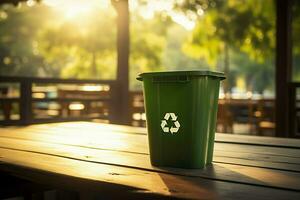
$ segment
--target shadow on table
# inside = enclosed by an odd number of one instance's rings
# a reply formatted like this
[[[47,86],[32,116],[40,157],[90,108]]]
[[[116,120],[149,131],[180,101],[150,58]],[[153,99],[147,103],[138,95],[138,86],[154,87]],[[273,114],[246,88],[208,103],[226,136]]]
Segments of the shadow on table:
[[[168,173],[159,173],[160,178],[168,189],[171,195],[173,195],[185,198],[198,199],[234,199],[245,198],[248,194],[247,198],[264,199],[271,199],[275,197],[278,199],[286,199],[286,195],[290,195],[289,191],[280,190],[272,188],[273,186],[278,187],[285,186],[279,183],[280,178],[277,180],[274,176],[278,175],[276,170],[265,170],[260,168],[248,167],[218,163],[214,163],[213,165],[208,166],[204,169],[187,169],[165,168],[158,168],[165,171],[168,170]],[[179,175],[173,175],[175,174],[181,174]]]

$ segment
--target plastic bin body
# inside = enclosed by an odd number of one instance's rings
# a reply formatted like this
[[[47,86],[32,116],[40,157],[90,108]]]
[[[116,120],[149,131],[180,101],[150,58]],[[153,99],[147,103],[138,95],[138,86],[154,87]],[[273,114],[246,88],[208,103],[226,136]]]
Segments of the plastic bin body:
[[[214,140],[220,80],[224,79],[224,74],[210,71],[178,71],[176,72],[162,72],[144,73],[139,75],[138,79],[143,81],[144,87],[144,95],[148,134],[151,164],[155,166],[163,166],[185,168],[202,168],[207,164],[212,162]]]

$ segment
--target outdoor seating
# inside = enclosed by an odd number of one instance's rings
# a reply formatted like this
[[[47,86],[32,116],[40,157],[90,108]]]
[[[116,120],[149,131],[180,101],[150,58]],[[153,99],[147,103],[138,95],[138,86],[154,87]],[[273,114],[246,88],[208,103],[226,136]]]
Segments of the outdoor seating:
[[[0,8],[0,200],[87,200],[110,199],[168,199],[275,200],[300,200],[300,14],[300,1],[290,0],[230,0],[226,1],[210,0],[170,0],[166,1],[124,0],[1,0]]]

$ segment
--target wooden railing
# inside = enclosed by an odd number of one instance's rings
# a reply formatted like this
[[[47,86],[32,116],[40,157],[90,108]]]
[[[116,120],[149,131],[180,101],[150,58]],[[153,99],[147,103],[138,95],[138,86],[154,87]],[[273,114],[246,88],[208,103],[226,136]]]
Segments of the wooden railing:
[[[0,124],[25,124],[55,122],[63,121],[86,120],[96,119],[118,124],[123,119],[119,119],[121,100],[118,82],[113,80],[88,80],[66,79],[40,78],[8,77],[0,77],[0,109],[3,113],[4,119],[0,120]],[[233,132],[233,124],[242,123],[252,126],[251,132],[256,134],[275,129],[273,117],[274,109],[274,99],[267,100],[265,99],[258,100],[244,99],[219,99],[218,122],[218,131],[225,132]],[[146,127],[143,93],[140,91],[129,92],[129,111],[126,115],[130,121],[129,125]],[[17,84],[14,91],[20,91],[17,95],[10,95],[7,86],[12,87],[13,84]],[[55,87],[55,96],[49,94],[49,87]],[[13,111],[19,114],[17,118],[13,118]],[[95,90],[95,86],[101,87],[101,90]],[[71,86],[71,89],[65,86]]]
[[[8,77],[0,77],[0,112],[2,112],[2,119],[0,119],[0,124],[7,125],[42,123],[65,121],[84,120],[100,120],[118,124],[123,120],[118,118],[120,118],[120,110],[121,102],[119,86],[118,82],[114,80],[88,80],[66,79],[44,78]],[[255,134],[259,134],[265,131],[274,131],[275,126],[274,119],[274,99],[264,99],[256,100],[246,99],[242,100],[236,99],[229,99],[225,100],[219,99],[218,123],[219,131],[225,132],[229,132],[233,131],[233,123],[240,123],[248,124],[252,127],[251,132]],[[140,90],[135,92],[129,92],[129,112],[126,114],[130,120],[130,125],[137,126],[146,126],[143,95]],[[300,105],[297,106],[296,91],[300,86],[300,83],[292,83],[291,88],[292,95],[290,111],[291,115],[291,133],[290,137],[300,137]],[[56,87],[55,96],[49,95],[49,87]],[[19,93],[10,95],[9,87],[13,87]],[[100,86],[101,90],[93,90],[96,86]],[[13,117],[15,112],[17,117]],[[73,88],[68,89],[69,85]]]
[[[48,122],[69,121],[78,120],[99,119],[108,120],[112,123],[118,123],[119,97],[118,85],[116,81],[112,80],[88,80],[66,79],[44,78],[11,77],[10,77],[0,77],[0,99],[0,105],[2,108],[4,119],[0,120],[0,124],[6,125],[21,124],[44,123]],[[50,86],[61,86],[56,88],[56,96],[49,96],[48,91],[36,89],[42,87],[46,88]],[[56,108],[51,110],[57,112],[54,116],[42,114],[43,109],[50,111],[46,107],[50,105],[55,105]],[[98,86],[102,89],[98,91],[93,91],[79,88],[79,85],[86,88],[92,86]],[[17,94],[9,95],[9,89],[6,85],[12,85],[16,88]],[[12,119],[12,114],[11,113],[14,109],[19,110],[15,113],[18,113],[16,118]],[[72,86],[76,90],[68,90],[66,86]]]
[[[251,134],[260,135],[273,135],[275,128],[274,109],[275,105],[275,101],[272,97],[272,99],[219,99],[218,105],[218,109],[217,130],[220,132],[232,133],[234,124],[245,125],[249,126]],[[139,92],[131,92],[131,100],[130,111],[133,116],[132,125],[137,126],[145,126],[145,119],[143,95],[141,91]]]
[[[144,100],[142,91],[133,91],[135,92],[130,92],[130,96],[129,101],[130,99],[129,112],[129,119],[131,119],[131,125],[133,126],[146,127],[146,118],[144,106]]]

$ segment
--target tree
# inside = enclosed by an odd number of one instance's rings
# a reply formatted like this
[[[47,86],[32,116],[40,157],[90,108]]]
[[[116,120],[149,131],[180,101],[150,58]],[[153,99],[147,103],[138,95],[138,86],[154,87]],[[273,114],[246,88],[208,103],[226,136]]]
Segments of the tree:
[[[173,23],[168,27],[168,29],[166,37],[166,46],[163,52],[162,65],[164,69],[169,70],[182,70],[183,68],[187,70],[193,70],[201,68],[208,68],[208,64],[204,60],[192,58],[188,56],[184,53],[182,49],[182,45],[187,38],[189,34],[189,31],[185,29],[181,26],[177,24]]]
[[[0,30],[1,34],[0,39],[0,62],[2,63],[0,66],[0,75],[12,75],[35,76],[42,72],[44,67],[43,58],[37,55],[36,48],[36,39],[38,32],[38,30],[44,26],[44,18],[50,15],[49,11],[44,6],[38,5],[35,7],[30,8],[21,4],[20,4],[17,10],[13,5],[5,5],[0,8]]]
[[[252,62],[251,67],[257,70],[264,66],[263,63],[271,64],[270,60],[273,60],[275,40],[274,39],[274,25],[275,21],[274,12],[274,4],[272,0],[262,2],[257,0],[245,1],[213,1],[209,0],[203,1],[191,1],[187,0],[178,7],[186,11],[200,12],[198,10],[204,10],[204,15],[199,16],[198,24],[191,37],[184,47],[186,53],[190,56],[204,58],[212,68],[223,69],[221,70],[227,72],[227,76],[231,77],[231,73],[229,70],[229,65],[232,66],[234,60],[230,59],[234,54],[243,55],[244,62]],[[270,86],[266,84],[273,84],[265,81],[265,88]],[[242,74],[249,72],[246,68]],[[244,67],[239,66],[241,72]],[[228,90],[234,85],[229,85]],[[266,69],[272,70],[271,66]],[[254,78],[247,78],[248,81]],[[246,75],[251,77],[251,74]],[[220,65],[223,63],[222,68]]]
[[[292,31],[293,49],[293,81],[300,81],[300,40],[299,36],[300,32],[300,2],[298,1],[294,1],[294,4],[292,10]]]
[[[116,33],[115,18],[116,13],[111,6],[109,9],[98,7],[89,12],[88,16],[69,19],[65,17],[63,12],[61,13],[54,8],[48,7],[42,3],[31,6],[24,4],[20,4],[20,6],[2,6],[0,13],[0,24],[1,36],[0,51],[1,61],[5,63],[0,68],[0,73],[3,75],[37,76],[44,77],[83,78],[112,79],[116,78]],[[130,82],[131,89],[141,89],[141,85],[135,80],[137,74],[144,71],[163,69],[162,58],[166,43],[166,36],[168,28],[171,22],[169,18],[159,14],[152,19],[143,19],[136,10],[131,12],[131,38],[130,61],[131,65]],[[21,31],[26,30],[26,34]]]
[[[111,14],[112,10],[104,10],[100,13],[90,13],[91,16],[88,21],[66,21],[57,26],[50,26],[43,30],[39,36],[39,50],[41,54],[45,59],[45,62],[50,66],[49,68],[56,70],[59,75],[66,78],[71,78],[69,77],[77,78],[112,79],[115,73],[116,61],[115,43],[116,41],[116,27],[110,25],[114,23],[114,16]]]
[[[163,69],[162,61],[163,53],[166,43],[166,36],[168,27],[171,21],[168,19],[163,20],[161,15],[157,15],[152,19],[144,19],[136,13],[132,13],[131,36],[130,64],[130,88],[134,90],[141,90],[141,83],[136,81],[135,79],[138,73],[149,71],[157,71]]]

